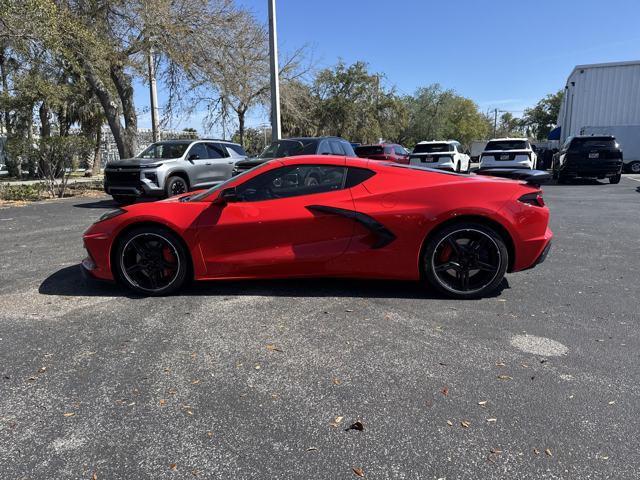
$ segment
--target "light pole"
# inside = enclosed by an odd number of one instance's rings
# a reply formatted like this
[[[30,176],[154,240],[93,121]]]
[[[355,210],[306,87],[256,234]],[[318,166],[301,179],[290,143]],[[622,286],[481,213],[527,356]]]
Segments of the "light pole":
[[[280,104],[279,79],[277,40],[276,11],[276,7],[275,0],[268,0],[269,12],[269,34],[270,56],[270,72],[271,94],[271,115],[272,141],[276,141],[280,139],[281,133]]]
[[[148,68],[149,74],[150,96],[151,117],[152,125],[152,137],[154,143],[159,141],[158,120],[158,106],[157,91],[155,69],[155,64],[153,50],[151,47],[148,54]]]

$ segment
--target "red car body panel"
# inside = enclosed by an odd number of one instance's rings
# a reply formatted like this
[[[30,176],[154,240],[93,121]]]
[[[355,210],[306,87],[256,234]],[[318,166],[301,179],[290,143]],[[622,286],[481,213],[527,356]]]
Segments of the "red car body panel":
[[[111,260],[118,236],[128,228],[145,223],[161,224],[176,233],[183,240],[191,256],[195,280],[300,277],[347,277],[416,280],[422,276],[421,252],[427,236],[445,222],[468,217],[481,218],[498,226],[509,235],[513,256],[509,270],[516,271],[534,266],[553,235],[548,227],[548,208],[518,202],[520,196],[540,190],[522,182],[489,177],[457,175],[436,171],[421,171],[400,165],[372,160],[329,156],[301,156],[272,161],[231,180],[225,187],[230,188],[272,169],[288,165],[330,165],[363,168],[373,171],[375,175],[352,188],[285,198],[222,204],[216,201],[220,191],[214,191],[200,201],[182,202],[177,198],[125,207],[126,213],[90,226],[84,236],[85,246],[94,265],[89,274],[101,279],[114,279]],[[396,238],[379,249],[375,232],[351,218],[324,212],[321,208],[360,213],[380,224]]]

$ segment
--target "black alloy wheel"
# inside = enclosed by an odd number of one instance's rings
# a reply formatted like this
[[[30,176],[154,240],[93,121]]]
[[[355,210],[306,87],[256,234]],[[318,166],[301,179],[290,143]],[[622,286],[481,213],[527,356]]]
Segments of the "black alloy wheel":
[[[493,292],[502,281],[508,265],[508,251],[501,235],[491,228],[480,224],[466,223],[448,227],[437,233],[429,242],[426,249],[424,260],[424,267],[429,283],[445,294],[457,298],[478,298]]]
[[[167,197],[170,197],[186,193],[188,192],[188,185],[186,181],[181,177],[174,176],[169,178],[167,183],[166,188]]]
[[[120,241],[117,251],[117,261],[116,266],[119,279],[130,288],[141,293],[154,296],[165,295],[174,291],[181,287],[185,280],[187,271],[187,257],[183,247],[174,234],[161,228],[149,227],[134,230],[125,235]]]

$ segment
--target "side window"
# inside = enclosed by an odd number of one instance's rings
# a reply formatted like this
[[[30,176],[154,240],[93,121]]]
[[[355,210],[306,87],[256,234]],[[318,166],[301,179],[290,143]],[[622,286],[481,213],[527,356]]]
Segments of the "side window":
[[[402,156],[406,155],[405,151],[404,150],[401,146],[397,145],[393,148],[395,148],[395,153],[398,155]]]
[[[238,196],[244,201],[249,202],[277,199],[335,191],[345,188],[346,167],[327,165],[295,165],[275,169],[253,178],[237,187]]]
[[[187,159],[205,159],[210,158],[207,149],[203,143],[197,143],[191,147],[187,156]],[[195,155],[198,157],[193,157]]]
[[[335,140],[329,140],[332,154],[341,156],[345,155],[345,153],[339,141]]]
[[[349,167],[348,169],[346,182],[345,185],[346,188],[351,188],[367,180],[375,175],[375,172],[363,168]]]
[[[317,154],[331,154],[332,152],[328,140],[322,140],[318,148]]]
[[[357,157],[357,156],[354,151],[352,145],[346,141],[342,141],[340,142],[346,155],[346,156],[353,157]]]
[[[226,158],[224,157],[229,156],[224,152],[219,144],[206,143],[207,148],[209,157],[208,158],[215,159]]]

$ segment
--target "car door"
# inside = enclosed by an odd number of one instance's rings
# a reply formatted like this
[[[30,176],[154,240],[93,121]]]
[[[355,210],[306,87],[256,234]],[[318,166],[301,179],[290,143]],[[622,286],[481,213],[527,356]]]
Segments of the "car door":
[[[234,160],[230,155],[224,146],[218,143],[208,143],[206,144],[209,154],[209,159],[208,166],[210,167],[211,183],[219,183],[228,179],[231,178],[234,165]]]
[[[187,162],[186,166],[190,182],[192,188],[204,186],[208,185],[210,177],[209,166],[208,151],[204,143],[199,142],[192,145],[186,155]]]
[[[316,274],[321,273],[332,274],[331,264],[346,251],[354,231],[354,221],[343,215],[336,215],[335,212],[353,212],[353,201],[349,189],[345,189],[346,171],[345,163],[312,165],[308,164],[284,166],[269,170],[235,187],[238,201],[220,205],[213,204],[202,217],[198,226],[200,247],[209,277],[245,278]],[[319,175],[320,180],[311,184],[304,181],[312,171]]]

